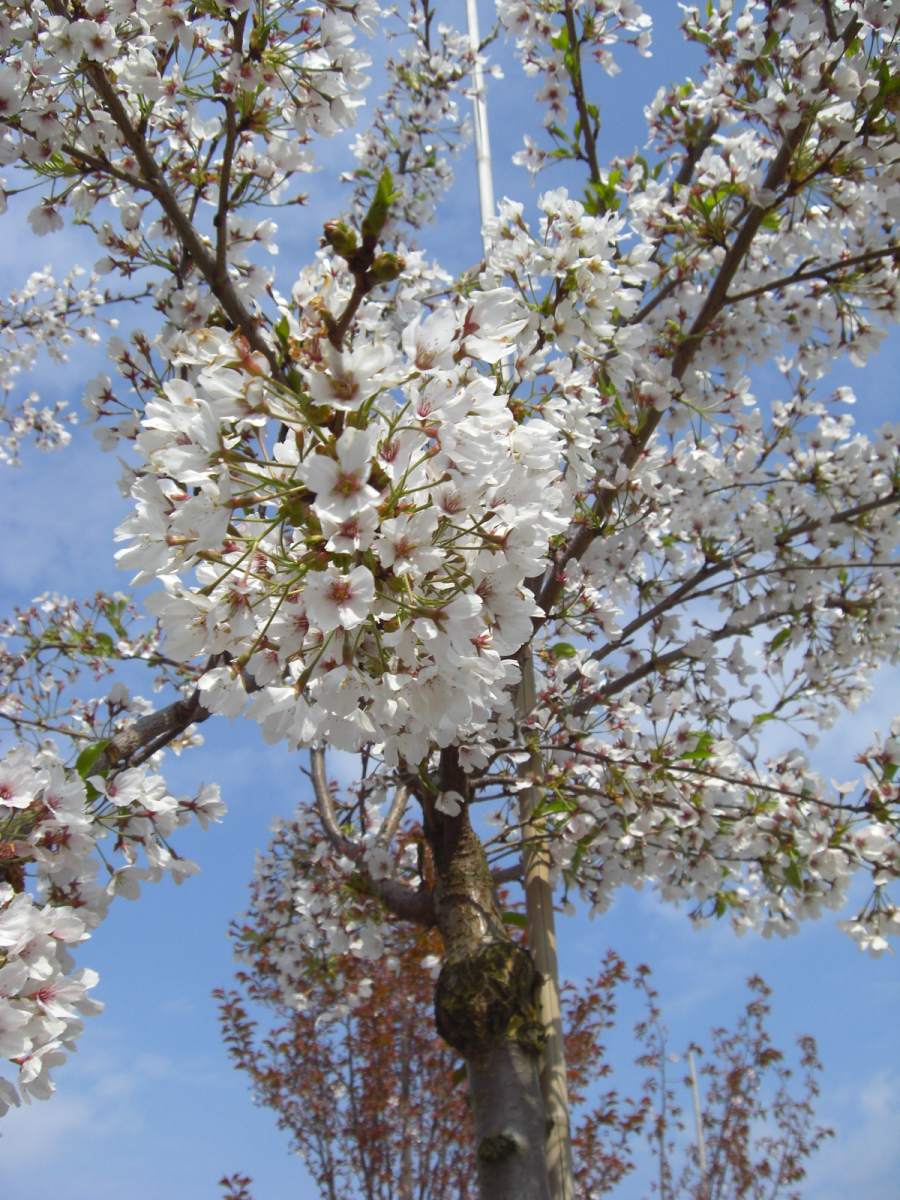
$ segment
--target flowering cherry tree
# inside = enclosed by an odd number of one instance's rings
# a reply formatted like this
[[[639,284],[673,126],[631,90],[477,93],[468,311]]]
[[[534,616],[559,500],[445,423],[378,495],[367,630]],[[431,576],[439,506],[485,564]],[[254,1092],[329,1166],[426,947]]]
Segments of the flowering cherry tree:
[[[213,716],[248,716],[270,740],[308,751],[322,851],[336,862],[328,889],[297,889],[298,912],[327,948],[379,955],[384,921],[407,919],[438,928],[444,948],[436,992],[437,1029],[467,1062],[481,1185],[490,1196],[547,1197],[545,1098],[538,1073],[546,1025],[535,1003],[536,967],[497,909],[496,886],[541,871],[599,913],[620,885],[646,883],[704,915],[780,935],[845,900],[857,875],[871,887],[845,928],[876,954],[900,921],[887,887],[899,870],[896,775],[900,728],[888,722],[858,754],[860,780],[835,786],[818,777],[802,747],[864,696],[874,669],[897,658],[897,428],[860,433],[849,410],[854,395],[823,378],[840,357],[863,365],[897,309],[897,4],[892,0],[804,0],[685,9],[683,33],[706,54],[700,77],[661,88],[648,111],[648,152],[601,164],[594,73],[619,70],[620,47],[648,53],[651,20],[630,0],[497,0],[498,18],[536,84],[545,122],[516,158],[534,175],[563,162],[570,184],[541,193],[536,215],[506,199],[488,225],[485,259],[455,281],[415,247],[416,230],[436,209],[462,129],[458,100],[482,48],[442,25],[431,0],[414,0],[399,28],[371,1],[31,0],[0,3],[0,154],[11,204],[25,203],[35,236],[76,223],[103,247],[90,281],[33,279],[4,304],[3,331],[14,343],[4,413],[12,459],[23,436],[64,443],[65,414],[31,396],[16,407],[17,374],[42,344],[58,355],[121,300],[135,326],[108,343],[117,376],[93,379],[85,393],[102,444],[127,450],[132,516],[121,525],[118,561],[135,582],[152,582],[153,633],[130,636],[119,611],[97,603],[112,628],[95,659],[145,658],[181,690],[174,702],[148,712],[115,690],[97,702],[59,700],[78,745],[25,742],[5,756],[0,784],[0,1031],[19,1081],[2,1083],[5,1102],[49,1091],[47,1072],[75,1037],[94,977],[74,971],[65,949],[95,927],[111,897],[185,864],[169,840],[179,822],[221,814],[216,794],[174,799],[159,774],[166,749],[197,741],[196,726]],[[386,98],[354,145],[356,167],[311,263],[275,275],[275,206],[303,215],[297,177],[313,170],[324,139],[350,129],[364,101],[368,37],[388,23],[392,41]],[[99,635],[77,605],[12,623],[30,648],[5,712],[19,732],[60,733],[22,709],[43,693],[25,678],[51,655],[62,690]],[[360,756],[349,821],[328,778],[326,747]],[[552,1192],[565,1196],[565,1106],[551,1102]],[[344,888],[378,899],[378,914],[347,930]],[[798,748],[771,756],[762,735],[776,723],[796,731]],[[105,836],[122,859],[97,879]],[[775,363],[781,383],[763,388],[756,368]],[[417,853],[401,834],[413,821],[425,831]]]

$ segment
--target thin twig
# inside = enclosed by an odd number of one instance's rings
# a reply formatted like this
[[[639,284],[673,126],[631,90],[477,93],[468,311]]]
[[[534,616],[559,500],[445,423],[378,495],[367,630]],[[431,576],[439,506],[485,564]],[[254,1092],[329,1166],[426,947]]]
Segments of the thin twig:
[[[318,745],[310,750],[310,773],[318,812],[326,837],[336,852],[345,856],[353,861],[366,891],[379,900],[396,916],[430,927],[435,923],[434,899],[431,889],[416,890],[395,879],[374,879],[365,866],[365,847],[345,835],[341,830],[330,786],[327,778],[324,749]]]
[[[725,304],[733,304],[810,279],[827,277],[851,267],[859,265],[865,265],[883,258],[900,254],[900,244],[894,243],[886,247],[870,251],[851,257],[804,270],[800,268],[792,274],[741,292],[726,296]]]

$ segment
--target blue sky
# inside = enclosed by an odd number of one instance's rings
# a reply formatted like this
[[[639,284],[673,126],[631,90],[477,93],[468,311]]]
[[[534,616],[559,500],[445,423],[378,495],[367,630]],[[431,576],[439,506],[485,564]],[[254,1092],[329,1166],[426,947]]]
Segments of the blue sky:
[[[264,845],[272,816],[287,814],[306,793],[298,757],[264,746],[255,726],[208,722],[205,748],[165,765],[173,789],[187,791],[203,780],[219,780],[230,811],[224,823],[207,833],[188,831],[178,848],[201,863],[203,873],[177,889],[168,883],[146,889],[139,903],[119,902],[81,956],[99,970],[106,1013],[89,1021],[78,1053],[58,1074],[58,1097],[13,1114],[0,1124],[0,1187],[5,1200],[54,1195],[70,1200],[202,1200],[219,1195],[216,1179],[237,1169],[253,1176],[256,1200],[304,1200],[317,1194],[267,1112],[253,1107],[242,1077],[232,1070],[218,1036],[211,990],[229,982],[232,965],[225,931],[229,919],[242,911],[255,851]],[[801,1031],[816,1035],[826,1067],[819,1116],[840,1132],[813,1164],[806,1200],[837,1200],[850,1193],[891,1200],[900,1174],[900,1107],[898,1011],[900,976],[895,959],[869,960],[826,918],[785,943],[735,937],[724,924],[694,931],[683,914],[660,905],[648,893],[621,893],[610,912],[592,922],[581,916],[561,922],[562,973],[577,979],[593,971],[610,945],[630,962],[650,962],[676,1048],[739,1015],[745,977],[758,971],[773,987],[775,1042],[786,1046]],[[127,585],[112,565],[112,530],[128,509],[116,491],[117,463],[98,453],[85,427],[65,452],[50,457],[27,453],[22,471],[0,473],[4,552],[0,557],[0,610],[48,589],[78,595]],[[675,30],[678,6],[667,1],[648,5],[657,23],[652,60],[621,51],[622,76],[602,82],[603,154],[630,150],[644,141],[642,109],[664,77],[683,73],[684,58]],[[533,202],[540,189],[562,182],[549,173],[535,190],[508,162],[524,131],[539,122],[531,81],[521,79],[504,52],[507,79],[489,84],[498,193]],[[470,155],[457,165],[458,182],[429,244],[437,251],[454,247],[451,270],[476,261],[480,254],[474,166]],[[896,707],[896,677],[884,676],[871,702],[847,718],[824,740],[815,760],[824,774],[846,779],[851,754]],[[3,217],[6,252],[2,281],[13,285],[47,260],[61,266],[77,255],[75,240],[64,234],[35,243],[19,213]],[[873,424],[887,416],[896,393],[900,354],[895,338],[864,373],[841,367],[839,381],[852,380],[860,399],[857,417]],[[320,205],[290,216],[296,229],[281,236],[280,285],[289,290],[295,252],[299,268],[330,212]],[[75,403],[81,382],[99,369],[77,352],[62,386]],[[60,394],[62,371],[53,365],[39,369],[35,383],[50,398]],[[309,181],[309,192],[327,197],[328,172]],[[613,1046],[622,1063],[631,1059],[630,1039],[622,1035]],[[637,1179],[616,1193],[626,1200],[643,1195]],[[482,27],[488,27],[488,6],[482,3]]]

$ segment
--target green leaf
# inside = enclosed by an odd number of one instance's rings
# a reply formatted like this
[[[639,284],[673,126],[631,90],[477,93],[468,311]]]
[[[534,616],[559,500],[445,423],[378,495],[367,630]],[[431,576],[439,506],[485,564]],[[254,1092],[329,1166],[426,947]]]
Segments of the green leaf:
[[[50,178],[61,178],[72,177],[78,174],[79,168],[58,152],[54,152],[42,164],[32,164],[31,169],[40,175]]]
[[[273,331],[278,338],[282,345],[286,345],[289,337],[289,323],[286,316],[282,316],[274,326]]]
[[[796,861],[791,861],[784,873],[785,880],[792,887],[797,890],[801,890],[803,886],[802,876],[799,865]]]
[[[86,779],[91,772],[94,765],[104,752],[109,744],[109,740],[105,739],[93,744],[81,752],[76,759],[75,770],[82,779]]]
[[[569,813],[575,811],[577,805],[574,800],[567,800],[556,798],[541,803],[535,810],[535,816],[542,816],[555,813]]]
[[[127,604],[125,600],[111,601],[103,607],[103,611],[106,618],[116,634],[119,638],[125,638],[126,632],[121,620]]]
[[[697,740],[693,749],[680,755],[680,760],[697,761],[702,761],[709,758],[711,754],[714,739],[712,734],[708,731],[704,731],[697,735]]]
[[[774,719],[776,715],[774,712],[766,712],[755,715],[751,724],[756,725],[760,725]]]
[[[577,652],[575,648],[569,643],[565,642],[560,642],[551,647],[549,652],[555,660],[570,659],[576,656]]]
[[[793,630],[791,626],[787,626],[779,631],[774,637],[769,644],[768,649],[770,653],[784,645],[790,639]]]
[[[111,656],[115,654],[115,645],[110,635],[103,633],[94,634],[94,641],[96,645],[95,652],[103,656]]]
[[[395,193],[392,176],[389,168],[385,167],[379,179],[373,202],[380,205],[389,206],[393,201],[395,197]]]
[[[593,181],[587,186],[585,205],[587,211],[593,215],[602,214],[611,211],[618,211],[622,200],[616,193],[615,185],[621,178],[622,173],[618,170],[611,170],[604,181]]]
[[[567,28],[563,27],[550,38],[550,43],[556,50],[567,51],[569,44],[568,33]]]

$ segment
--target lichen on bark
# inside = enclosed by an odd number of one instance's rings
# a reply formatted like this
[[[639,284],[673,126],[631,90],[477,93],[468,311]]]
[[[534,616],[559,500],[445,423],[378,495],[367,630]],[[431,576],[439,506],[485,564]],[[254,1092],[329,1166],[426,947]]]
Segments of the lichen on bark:
[[[438,980],[435,999],[436,1024],[440,1035],[467,1059],[482,1058],[499,1039],[508,1038],[535,1055],[540,1052],[544,1035],[534,1001],[537,976],[531,956],[526,949],[511,941],[492,941],[476,947],[467,955],[445,963]]]
[[[436,987],[435,1006],[437,1028],[443,1038],[468,1060],[483,1058],[500,1042],[508,1039],[533,1055],[540,1052],[544,1035],[535,1001],[538,976],[529,950],[512,940],[497,906],[493,882],[481,841],[471,826],[467,803],[455,817],[434,813],[427,829],[436,867],[435,912],[445,948],[445,961]],[[468,782],[452,749],[442,752],[442,786],[468,798]]]
[[[478,1156],[482,1163],[497,1163],[515,1153],[519,1148],[516,1138],[504,1133],[500,1133],[483,1138],[478,1147]]]

